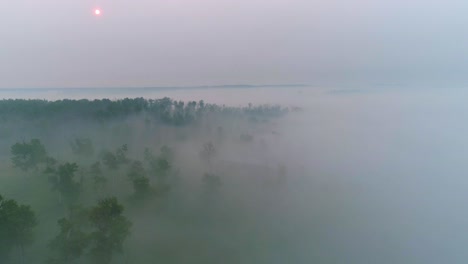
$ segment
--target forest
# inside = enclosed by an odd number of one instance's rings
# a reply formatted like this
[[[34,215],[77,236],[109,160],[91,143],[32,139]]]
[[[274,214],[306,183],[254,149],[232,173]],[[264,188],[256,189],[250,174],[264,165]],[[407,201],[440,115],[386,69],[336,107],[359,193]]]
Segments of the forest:
[[[15,263],[97,263],[101,264],[120,263],[284,263],[294,255],[284,227],[292,224],[284,214],[289,206],[287,193],[289,180],[300,173],[300,169],[291,167],[286,160],[275,154],[280,150],[273,145],[281,139],[280,122],[301,109],[270,105],[231,107],[194,101],[184,102],[165,98],[161,99],[128,98],[120,100],[0,100],[0,263],[10,264]]]

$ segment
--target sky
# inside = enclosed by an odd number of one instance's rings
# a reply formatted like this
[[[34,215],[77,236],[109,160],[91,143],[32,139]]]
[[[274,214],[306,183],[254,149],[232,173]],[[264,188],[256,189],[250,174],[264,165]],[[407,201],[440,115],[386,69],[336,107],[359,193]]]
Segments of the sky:
[[[468,80],[465,73],[468,68],[468,19],[465,14],[468,7],[468,2],[452,0],[443,1],[419,0],[250,0],[86,0],[74,1],[52,0],[0,0],[0,88],[31,88],[189,86],[231,84],[304,84],[363,85],[372,84],[393,85],[424,84],[463,85]],[[102,10],[101,16],[95,16],[92,11],[98,7]]]

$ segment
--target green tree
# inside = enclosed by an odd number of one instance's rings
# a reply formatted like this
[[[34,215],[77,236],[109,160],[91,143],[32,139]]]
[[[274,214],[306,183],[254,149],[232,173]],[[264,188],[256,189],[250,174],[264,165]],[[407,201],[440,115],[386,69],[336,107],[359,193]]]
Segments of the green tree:
[[[130,168],[127,174],[127,177],[131,180],[141,177],[145,177],[146,176],[146,172],[144,168],[142,163],[139,161],[133,161],[130,166]]]
[[[44,146],[39,139],[32,139],[29,143],[25,142],[13,144],[11,148],[12,160],[15,167],[17,167],[25,171],[27,171],[32,168],[37,169],[37,166],[41,163],[47,163],[47,152]]]
[[[109,151],[105,151],[104,153],[103,151],[102,157],[103,165],[104,163],[107,167],[109,169],[113,170],[118,169],[119,165],[117,158],[114,153],[113,153]]]
[[[23,264],[24,262],[24,253],[25,247],[33,243],[34,239],[33,229],[37,224],[37,220],[35,214],[30,207],[30,206],[18,204],[15,200],[9,199],[4,199],[0,195],[0,256],[1,264],[9,258],[12,249],[16,247],[20,249]]]
[[[170,159],[172,159],[173,155],[172,151],[168,148],[163,146],[161,149],[161,156],[157,157],[148,149],[146,147],[145,152],[145,159],[149,164],[151,174],[157,177],[158,181],[161,183],[165,183],[171,169],[171,166]]]
[[[212,142],[208,142],[204,144],[203,147],[202,151],[200,152],[200,156],[204,162],[205,161],[211,168],[212,161],[215,156],[217,152]]]
[[[140,199],[148,197],[151,193],[151,187],[149,181],[150,180],[146,177],[137,177],[132,180],[134,190],[134,194],[133,197],[137,199]]]
[[[165,158],[161,157],[156,160],[156,165],[154,169],[154,170],[160,181],[165,182],[171,168],[170,162]]]
[[[152,162],[156,159],[153,153],[149,148],[145,148],[144,153],[144,160],[150,164],[150,166]]]
[[[100,264],[107,264],[111,262],[113,253],[123,253],[123,243],[130,233],[131,223],[126,217],[122,215],[124,208],[121,204],[119,204],[116,197],[104,199],[98,202],[97,206],[93,207],[90,212],[90,222],[95,231],[91,233],[91,245],[90,256],[93,263]]]
[[[128,148],[127,144],[124,144],[115,151],[115,153],[109,151],[105,151],[102,156],[103,163],[110,169],[114,170],[119,168],[121,164],[126,164],[131,161],[127,158]]]
[[[128,145],[126,144],[124,144],[116,150],[116,156],[117,162],[126,164],[127,162],[128,164],[129,160],[127,157],[128,151]]]
[[[89,212],[81,207],[71,207],[69,213],[69,217],[58,220],[58,223],[60,230],[59,234],[50,242],[49,246],[55,253],[57,255],[49,259],[49,263],[54,264],[62,264],[71,263],[80,258],[84,254],[86,249],[89,245],[90,239],[90,235],[86,233],[86,229],[89,225]]]
[[[147,147],[145,150],[145,159],[149,166],[149,174],[156,178],[156,183],[151,191],[157,196],[161,196],[167,193],[171,190],[171,184],[173,184],[177,177],[178,171],[172,169],[171,161],[173,160],[174,155],[172,150],[168,146],[163,146],[160,151],[161,151],[161,155],[157,158]],[[144,180],[137,183],[140,187],[144,186]]]
[[[78,199],[81,192],[81,183],[75,180],[75,174],[78,169],[78,165],[75,163],[70,163],[66,163],[58,166],[58,168],[49,170],[49,173],[52,174],[49,179],[52,184],[52,189],[59,192],[60,197],[60,201],[68,205],[72,205],[77,202]]]
[[[146,197],[150,194],[151,190],[148,177],[143,165],[140,161],[135,161],[131,164],[128,174],[127,172],[127,176],[132,183],[133,184],[134,192],[133,198],[141,199],[142,198]]]

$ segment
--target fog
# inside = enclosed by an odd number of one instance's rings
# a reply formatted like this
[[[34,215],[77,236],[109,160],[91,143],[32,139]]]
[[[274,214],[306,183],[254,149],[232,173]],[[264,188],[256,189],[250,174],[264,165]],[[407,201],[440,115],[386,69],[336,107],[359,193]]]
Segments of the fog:
[[[310,192],[311,200],[318,200],[325,213],[312,218],[325,218],[327,222],[318,228],[326,234],[319,243],[327,256],[322,263],[436,263],[441,262],[462,263],[466,257],[463,245],[468,237],[464,222],[467,210],[465,185],[468,181],[465,177],[467,169],[465,160],[468,142],[464,136],[468,128],[463,121],[463,114],[466,110],[461,96],[464,91],[416,90],[395,90],[376,92],[336,93],[321,97],[311,105],[308,119],[301,128],[308,134],[297,132],[290,138],[302,142],[307,142],[307,148],[298,143],[295,148],[307,151],[305,157],[310,157],[309,164],[315,190]]]
[[[332,263],[409,263],[465,263],[468,258],[467,191],[468,126],[466,121],[467,35],[466,1],[397,0],[391,1],[290,0],[106,1],[13,0],[0,2],[0,264],[48,263],[103,264],[136,263],[231,263],[235,264]]]
[[[464,245],[468,242],[466,190],[468,169],[464,160],[468,153],[467,125],[463,122],[466,109],[461,90],[415,89],[338,89],[307,87],[258,87],[254,88],[218,88],[163,90],[133,90],[134,97],[159,98],[167,96],[177,100],[192,100],[243,107],[248,105],[279,104],[296,110],[277,117],[270,117],[261,122],[252,122],[242,117],[208,115],[199,123],[178,126],[164,125],[144,120],[152,115],[139,114],[100,123],[75,119],[63,120],[55,126],[52,118],[48,124],[23,122],[5,123],[2,129],[2,159],[0,195],[32,206],[40,219],[35,231],[36,241],[26,249],[26,263],[35,263],[34,259],[43,261],[54,254],[46,245],[60,231],[55,221],[67,215],[55,192],[51,192],[47,177],[36,171],[23,172],[18,168],[13,168],[10,159],[10,146],[17,142],[40,138],[49,154],[61,162],[72,161],[84,167],[98,159],[100,150],[114,150],[123,144],[128,144],[130,159],[144,161],[143,150],[148,147],[156,156],[162,144],[169,146],[175,153],[170,191],[163,196],[135,202],[126,175],[128,165],[114,172],[103,168],[110,180],[106,188],[94,192],[84,170],[85,187],[79,203],[91,207],[97,200],[109,195],[116,196],[125,207],[124,215],[132,222],[131,233],[125,241],[123,254],[114,253],[112,263],[264,263],[464,263],[468,255]],[[25,97],[55,100],[63,98],[125,98],[131,90],[114,91],[104,90],[54,91],[31,91],[3,97]],[[89,137],[97,152],[93,157],[78,157],[72,153],[68,142],[76,137]],[[204,143],[212,141],[217,155],[207,163],[199,159]],[[221,177],[221,185],[207,192],[203,174],[209,172]],[[155,178],[148,176],[153,187],[159,186]],[[11,263],[21,259],[12,253]],[[84,254],[78,263],[88,263]],[[149,175],[152,170],[144,165]]]

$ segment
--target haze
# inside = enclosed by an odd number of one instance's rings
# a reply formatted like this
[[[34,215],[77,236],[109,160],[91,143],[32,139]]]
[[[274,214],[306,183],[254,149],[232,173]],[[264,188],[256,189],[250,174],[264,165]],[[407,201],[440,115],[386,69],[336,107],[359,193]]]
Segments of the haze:
[[[468,44],[467,30],[468,20],[465,14],[468,4],[464,1],[451,0],[447,1],[363,1],[270,0],[234,1],[229,0],[169,1],[110,1],[98,0],[68,1],[46,0],[42,1],[17,0],[0,2],[0,88],[102,87],[173,86],[236,84],[290,84],[335,85],[420,84],[437,86],[465,84],[468,54],[465,48]],[[103,10],[102,17],[95,17],[92,12],[97,6]]]
[[[468,236],[468,164],[467,79],[468,61],[468,5],[466,1],[264,0],[240,1],[229,0],[167,1],[134,0],[56,1],[13,0],[0,2],[0,262],[8,264],[40,263],[115,264],[121,263],[210,264],[418,264],[466,264]],[[104,226],[89,212],[99,212],[99,203],[112,196],[125,211],[116,214],[132,223]],[[33,213],[18,217],[13,200]]]

